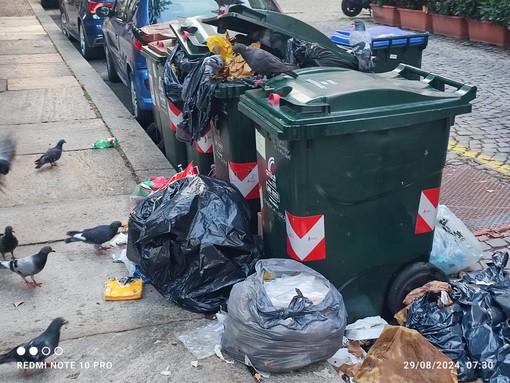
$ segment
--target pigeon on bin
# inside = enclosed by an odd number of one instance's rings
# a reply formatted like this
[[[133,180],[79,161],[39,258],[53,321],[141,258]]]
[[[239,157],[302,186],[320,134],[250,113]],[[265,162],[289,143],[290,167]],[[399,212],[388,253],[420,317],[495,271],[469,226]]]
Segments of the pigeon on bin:
[[[117,234],[118,230],[123,224],[119,221],[115,221],[108,225],[102,225],[92,228],[85,229],[81,231],[68,231],[66,234],[71,237],[65,239],[65,243],[75,242],[79,242],[79,241],[91,244],[93,244],[97,255],[100,255],[100,250],[105,250],[109,247],[103,247],[102,244],[111,240]]]
[[[358,70],[364,72],[371,72],[374,66],[371,56],[372,56],[371,44],[372,46],[372,39],[370,35],[366,30],[365,25],[361,20],[357,19],[353,21],[353,25],[354,29],[351,33],[349,39],[349,43],[352,49],[352,50],[358,61]]]
[[[13,252],[15,248],[16,248],[18,244],[18,239],[13,235],[14,231],[12,226],[6,226],[4,234],[0,234],[0,252],[4,260],[6,260],[5,255],[7,253],[11,253],[11,259],[15,259]]]
[[[215,0],[218,5],[218,13],[221,13],[220,9],[223,7],[226,7],[226,11],[227,13],[231,5],[243,4],[243,1],[241,0]]]
[[[12,138],[9,137],[0,139],[0,191],[4,185],[3,180],[10,170],[12,161],[15,155],[16,147],[15,141]]]
[[[285,63],[277,57],[269,52],[262,49],[250,48],[243,44],[239,43],[235,43],[233,47],[234,53],[241,55],[248,64],[256,73],[267,76],[272,76],[284,73],[296,79],[299,75],[292,70],[298,68],[291,64]]]
[[[16,362],[42,362],[50,356],[53,355],[59,343],[60,337],[60,331],[62,326],[67,323],[64,318],[58,317],[52,321],[48,328],[40,335],[26,343],[18,345],[8,352],[0,356],[0,364]],[[23,369],[23,374],[27,377],[27,369]]]
[[[49,163],[52,167],[56,165],[56,161],[60,159],[62,152],[62,145],[67,142],[63,139],[61,139],[57,144],[56,146],[52,148],[47,150],[40,158],[35,161],[36,167],[34,168],[38,169],[42,167],[44,165]]]
[[[34,275],[42,271],[45,266],[49,252],[56,252],[49,246],[44,246],[37,254],[22,258],[9,261],[0,261],[0,268],[6,268],[19,275],[23,278],[26,284],[35,287],[41,287],[41,283],[35,281]],[[28,281],[26,277],[31,277],[32,281]]]

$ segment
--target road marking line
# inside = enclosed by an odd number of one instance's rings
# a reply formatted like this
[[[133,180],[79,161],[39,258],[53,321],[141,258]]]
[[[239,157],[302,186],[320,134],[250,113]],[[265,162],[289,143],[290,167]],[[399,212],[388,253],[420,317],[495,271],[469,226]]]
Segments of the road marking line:
[[[472,151],[467,148],[455,143],[450,140],[448,147],[448,149],[462,156],[474,159],[479,162],[496,171],[504,175],[510,175],[510,166],[503,163],[499,161],[493,160],[488,156],[480,153]]]

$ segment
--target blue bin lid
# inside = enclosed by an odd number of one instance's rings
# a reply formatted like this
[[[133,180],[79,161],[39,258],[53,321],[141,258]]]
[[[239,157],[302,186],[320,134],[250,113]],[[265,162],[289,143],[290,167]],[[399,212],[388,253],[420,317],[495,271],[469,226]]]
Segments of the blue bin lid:
[[[374,25],[369,25],[365,27],[372,37],[372,49],[381,48],[411,45],[423,45],[425,49],[428,42],[429,33],[415,33],[403,30],[399,28],[386,26]],[[329,38],[336,44],[344,46],[350,46],[349,42],[349,38],[353,28],[345,28],[334,31],[336,32]]]

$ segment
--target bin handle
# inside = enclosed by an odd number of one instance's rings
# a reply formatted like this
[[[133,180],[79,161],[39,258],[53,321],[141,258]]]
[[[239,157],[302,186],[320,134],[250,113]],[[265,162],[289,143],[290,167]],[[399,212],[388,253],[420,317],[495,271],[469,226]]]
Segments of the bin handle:
[[[477,87],[464,84],[448,78],[428,72],[422,69],[405,64],[400,64],[394,71],[400,76],[407,79],[412,79],[411,74],[422,76],[424,79],[422,81],[434,88],[440,91],[445,91],[445,85],[451,86],[457,89],[456,93],[460,95],[463,100],[468,101],[473,100],[476,96]]]

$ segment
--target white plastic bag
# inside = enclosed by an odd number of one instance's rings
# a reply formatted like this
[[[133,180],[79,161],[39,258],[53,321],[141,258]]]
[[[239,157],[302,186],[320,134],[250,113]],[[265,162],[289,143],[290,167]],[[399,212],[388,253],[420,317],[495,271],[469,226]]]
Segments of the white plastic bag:
[[[483,253],[481,245],[477,239],[464,224],[461,220],[454,215],[445,205],[439,205],[432,249],[430,257],[430,263],[434,264],[447,274],[455,273],[464,269],[474,263],[478,262],[482,257]]]

